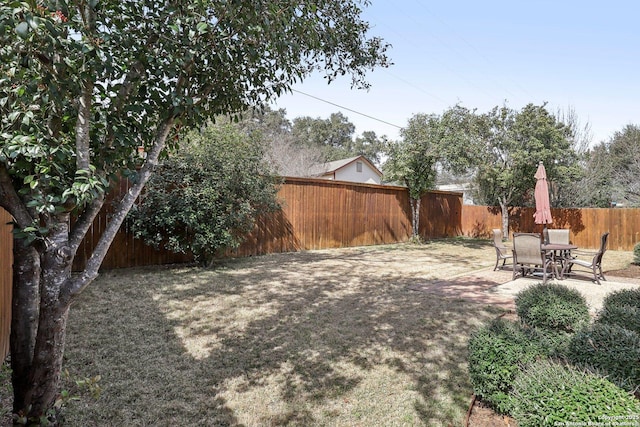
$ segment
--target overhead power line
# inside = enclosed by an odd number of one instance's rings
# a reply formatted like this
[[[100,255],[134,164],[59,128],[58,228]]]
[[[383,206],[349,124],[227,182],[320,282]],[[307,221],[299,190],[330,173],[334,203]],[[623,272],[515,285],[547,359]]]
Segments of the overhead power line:
[[[361,112],[351,109],[321,98],[295,89],[291,89],[292,91],[326,103],[337,107],[371,119],[388,125],[402,130],[402,127],[392,123],[383,120]]]

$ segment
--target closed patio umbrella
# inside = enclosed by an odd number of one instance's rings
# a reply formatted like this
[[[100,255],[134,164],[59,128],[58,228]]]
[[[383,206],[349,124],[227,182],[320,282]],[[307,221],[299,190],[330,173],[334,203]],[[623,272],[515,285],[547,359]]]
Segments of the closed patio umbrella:
[[[539,163],[537,171],[534,176],[537,180],[534,193],[535,199],[536,210],[534,214],[534,220],[536,224],[545,224],[545,229],[547,224],[553,223],[550,209],[550,205],[546,171],[542,161]]]

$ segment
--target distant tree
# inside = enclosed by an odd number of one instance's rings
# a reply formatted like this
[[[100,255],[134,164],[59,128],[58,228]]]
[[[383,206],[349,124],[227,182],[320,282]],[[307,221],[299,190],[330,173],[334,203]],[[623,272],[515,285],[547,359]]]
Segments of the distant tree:
[[[621,131],[615,133],[609,144],[609,154],[612,159],[612,174],[615,187],[615,191],[614,195],[618,201],[626,202],[630,206],[640,206],[640,126],[629,124]]]
[[[551,205],[557,207],[569,207],[592,206],[592,202],[587,202],[587,198],[593,196],[599,199],[600,189],[594,188],[593,194],[591,195],[584,191],[584,185],[588,185],[588,188],[593,188],[594,182],[587,183],[586,175],[590,168],[595,165],[589,163],[589,154],[592,137],[590,122],[581,123],[574,109],[570,107],[565,109],[560,109],[555,113],[555,117],[558,123],[562,123],[567,127],[568,135],[568,140],[572,148],[571,153],[572,159],[571,179],[553,183],[551,187]]]
[[[570,196],[565,206],[584,207],[592,207],[607,208],[611,206],[612,196],[616,193],[613,172],[613,162],[609,154],[607,143],[602,142],[583,154],[581,162],[582,166],[582,174],[573,184],[568,186],[568,192]]]
[[[603,141],[586,151],[582,157],[582,175],[571,184],[567,185],[568,198],[573,206],[586,207],[610,207],[613,201],[628,206],[640,206],[640,127],[631,124],[618,131],[607,141]]]
[[[373,163],[378,166],[381,164],[382,156],[388,144],[388,140],[386,136],[378,137],[374,131],[364,131],[361,136],[356,137],[349,149],[350,153],[355,156],[358,155],[362,155]]]
[[[412,215],[412,239],[419,239],[419,218],[421,199],[429,190],[434,188],[435,182],[437,177],[436,164],[439,158],[438,146],[442,138],[439,117],[435,115],[417,114],[409,119],[407,126],[401,130],[402,141],[389,141],[387,150],[388,158],[383,167],[384,181],[396,181],[403,184],[408,188]]]
[[[286,118],[286,109],[273,110],[266,107],[261,109],[252,109],[243,113],[237,123],[240,129],[248,135],[262,139],[265,145],[265,158],[275,173],[281,176],[306,176],[311,167],[325,161],[321,147],[298,144],[292,133],[292,122]],[[231,116],[228,121],[233,121]]]
[[[571,134],[570,128],[560,122],[546,110],[545,105],[537,106],[530,104],[518,111],[504,107],[496,107],[489,112],[479,116],[478,126],[480,146],[473,152],[476,159],[476,182],[478,190],[477,199],[482,203],[499,206],[501,210],[503,234],[508,236],[509,222],[509,207],[516,205],[533,205],[534,176],[539,160],[544,163],[549,181],[557,186],[575,179],[580,171],[577,159],[570,140]]]
[[[148,244],[178,253],[193,253],[196,261],[208,265],[225,250],[237,248],[253,228],[258,215],[277,209],[277,182],[264,158],[263,142],[253,134],[253,138],[240,131],[237,125],[231,124],[214,125],[210,124],[204,130],[189,133],[181,145],[181,150],[162,162],[147,184],[145,193],[140,203],[130,211],[131,225],[136,237],[141,238]]]
[[[308,116],[293,118],[292,134],[294,139],[300,146],[310,148],[316,148],[321,150],[323,154],[323,162],[331,161],[341,159],[349,156],[349,151],[355,130],[355,125],[348,120],[341,112],[331,114],[329,118],[325,119],[308,117]]]
[[[292,134],[295,142],[302,147],[321,150],[324,162],[362,155],[374,163],[379,165],[386,142],[386,138],[379,138],[373,131],[366,131],[360,136],[354,138],[355,126],[341,112],[331,114],[327,119],[307,117],[297,117],[293,119]]]
[[[165,147],[179,144],[181,130],[198,125],[217,115],[243,111],[250,105],[265,103],[283,93],[317,69],[330,81],[347,73],[355,86],[366,87],[365,72],[387,62],[385,42],[368,34],[370,25],[362,19],[362,9],[369,1],[333,0],[277,2],[193,0],[189,1],[145,1],[95,0],[74,2],[33,0],[0,2],[0,204],[14,219],[14,266],[11,338],[11,359],[14,411],[23,423],[55,422],[68,314],[72,303],[97,276],[99,268],[122,222],[154,170]],[[104,203],[110,176],[135,172],[136,178],[129,192],[114,204],[113,214],[83,271],[72,274],[71,266],[83,239]],[[145,148],[146,158],[136,156],[138,147]]]

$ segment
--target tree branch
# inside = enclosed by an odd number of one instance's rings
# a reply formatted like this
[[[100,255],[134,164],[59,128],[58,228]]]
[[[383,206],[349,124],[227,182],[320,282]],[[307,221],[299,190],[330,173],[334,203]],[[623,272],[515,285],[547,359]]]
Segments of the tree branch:
[[[90,137],[91,109],[93,86],[93,82],[86,82],[82,90],[82,92],[78,100],[78,119],[76,123],[76,168],[79,170],[89,170],[90,158]]]
[[[4,163],[0,163],[0,206],[6,209],[13,217],[19,227],[24,228],[33,224],[34,218],[29,214],[28,210],[16,192],[10,175]]]
[[[147,182],[158,163],[159,156],[165,146],[167,138],[175,121],[175,117],[170,117],[161,122],[157,132],[151,149],[148,153],[146,160],[139,172],[137,181],[123,197],[116,207],[112,217],[87,263],[84,271],[72,280],[68,281],[60,293],[60,303],[64,304],[74,297],[78,295],[97,277],[99,269],[105,257],[110,246],[125,218]]]
[[[95,218],[104,204],[104,193],[101,197],[94,199],[90,205],[83,212],[79,217],[73,226],[69,238],[69,245],[72,256],[74,258],[81,243],[87,232],[92,225]]]

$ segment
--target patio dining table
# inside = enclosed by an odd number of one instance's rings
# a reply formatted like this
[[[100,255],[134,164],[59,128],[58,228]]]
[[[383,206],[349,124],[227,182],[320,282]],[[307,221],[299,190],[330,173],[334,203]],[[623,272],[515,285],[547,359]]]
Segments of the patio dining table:
[[[578,246],[571,244],[550,243],[548,244],[541,244],[541,251],[544,252],[545,256],[550,256],[553,264],[553,272],[554,276],[558,279],[562,279],[561,275],[558,271],[558,262],[561,266],[560,270],[561,272],[565,260],[570,257],[571,251],[578,248]]]

